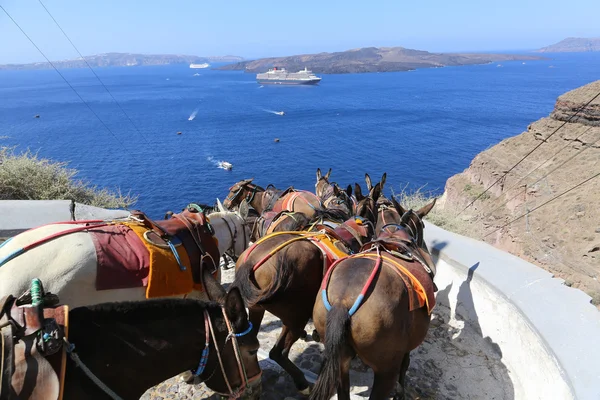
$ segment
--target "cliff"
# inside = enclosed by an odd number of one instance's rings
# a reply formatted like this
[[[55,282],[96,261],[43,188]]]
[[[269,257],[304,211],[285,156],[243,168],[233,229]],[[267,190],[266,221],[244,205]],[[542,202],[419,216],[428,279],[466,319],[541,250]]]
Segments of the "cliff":
[[[600,305],[600,210],[598,203],[600,197],[600,177],[597,178],[528,214],[532,210],[583,181],[600,172],[600,96],[583,109],[585,104],[600,92],[600,80],[560,96],[551,115],[533,123],[520,135],[506,139],[495,146],[477,155],[465,171],[450,178],[439,205],[447,211],[453,210],[457,213],[540,143],[543,144],[460,216],[471,228],[471,235],[538,265],[564,279],[566,284],[582,289],[593,297],[595,304]],[[499,228],[522,215],[526,216],[495,232]],[[579,110],[578,116],[570,118]]]
[[[600,51],[600,38],[567,38],[555,44],[537,50],[537,52],[548,52],[552,53],[567,52],[595,52]]]
[[[282,67],[295,72],[306,67],[316,73],[352,73],[406,71],[421,68],[482,64],[499,61],[518,60],[528,60],[543,59],[540,57],[524,55],[494,54],[444,53],[430,53],[426,51],[408,49],[401,47],[371,47],[350,50],[342,52],[299,55],[294,56],[265,58],[223,66],[217,69],[224,70],[242,70],[253,73],[265,72],[272,66]]]
[[[238,62],[243,60],[243,57],[233,56],[217,56],[203,57],[184,55],[177,55],[161,54],[157,55],[122,53],[105,53],[89,56],[85,56],[85,60],[89,63],[91,67],[102,67],[156,65],[183,64],[195,63],[218,62]],[[48,62],[37,62],[39,63],[19,64],[12,64],[0,65],[0,70],[21,70],[44,69],[52,68]],[[55,61],[51,62],[59,69],[66,68],[87,68],[85,61],[80,58],[76,59]]]

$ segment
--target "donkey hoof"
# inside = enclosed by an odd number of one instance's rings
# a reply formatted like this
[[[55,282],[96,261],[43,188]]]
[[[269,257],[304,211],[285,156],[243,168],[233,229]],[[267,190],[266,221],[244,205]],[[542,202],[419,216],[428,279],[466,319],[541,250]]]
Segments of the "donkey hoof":
[[[179,374],[178,378],[180,382],[184,382],[189,384],[193,383],[194,379],[194,375],[189,371],[187,371],[180,374]]]
[[[320,342],[321,340],[321,338],[319,334],[316,330],[313,330],[312,335],[311,335],[313,340],[316,342]]]

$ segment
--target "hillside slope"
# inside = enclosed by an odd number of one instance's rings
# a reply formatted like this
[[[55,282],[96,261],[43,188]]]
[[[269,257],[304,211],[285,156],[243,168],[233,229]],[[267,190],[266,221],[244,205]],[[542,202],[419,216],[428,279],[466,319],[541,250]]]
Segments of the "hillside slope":
[[[600,80],[560,96],[551,115],[533,123],[521,134],[504,140],[495,146],[477,155],[465,171],[448,179],[440,205],[447,210],[459,211],[539,144],[543,144],[460,216],[469,221],[476,236],[495,246],[535,263],[566,280],[566,284],[580,288],[592,296],[595,304],[600,304],[600,185],[600,176],[496,232],[500,227],[600,172],[600,96],[584,109],[583,105],[600,93]],[[581,108],[578,116],[571,118]]]
[[[552,45],[537,50],[537,52],[547,53],[572,52],[596,52],[600,51],[600,38],[578,38],[570,37]]]
[[[350,50],[342,52],[310,54],[282,57],[265,58],[228,65],[218,68],[222,70],[243,70],[247,72],[265,72],[272,66],[282,67],[295,72],[306,67],[316,73],[351,73],[405,71],[421,68],[482,64],[499,61],[516,60],[530,60],[541,59],[541,57],[522,55],[498,54],[442,53],[430,53],[426,51],[408,49],[401,47],[371,47]]]

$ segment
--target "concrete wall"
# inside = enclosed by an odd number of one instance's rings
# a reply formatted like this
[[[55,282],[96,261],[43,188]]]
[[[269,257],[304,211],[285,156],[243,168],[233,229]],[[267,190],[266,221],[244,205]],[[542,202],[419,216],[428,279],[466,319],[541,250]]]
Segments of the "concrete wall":
[[[73,203],[69,200],[0,200],[0,238],[5,238],[13,236],[28,229],[45,224],[66,221],[72,221],[74,216],[76,220],[103,219],[123,218],[129,215],[129,211],[119,210],[111,210],[85,205],[78,203]]]
[[[600,313],[590,302],[591,298],[581,291],[565,286],[563,280],[554,278],[550,273],[527,262],[484,243],[448,232],[426,222],[425,238],[437,264],[436,283],[439,289],[437,299],[481,331],[481,335],[501,354],[514,388],[515,399],[562,399],[600,400]]]

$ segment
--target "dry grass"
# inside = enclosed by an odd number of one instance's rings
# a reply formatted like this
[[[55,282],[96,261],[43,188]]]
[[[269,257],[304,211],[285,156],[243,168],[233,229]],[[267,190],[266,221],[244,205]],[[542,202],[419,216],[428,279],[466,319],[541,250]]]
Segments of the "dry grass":
[[[481,235],[479,229],[467,219],[457,215],[457,210],[451,210],[443,208],[436,204],[432,210],[424,219],[439,227],[449,231],[474,238],[479,239]],[[417,210],[433,201],[434,198],[439,197],[439,195],[435,195],[432,191],[427,191],[422,187],[412,191],[407,190],[407,185],[397,193],[392,191],[394,197],[404,208],[409,209]]]
[[[123,195],[119,191],[113,192],[103,188],[96,187],[75,178],[78,170],[67,168],[67,163],[53,161],[41,158],[29,151],[17,155],[12,148],[0,147],[0,200],[51,200],[62,199],[73,200],[80,203],[105,208],[128,208],[137,201],[137,197],[129,194]]]

